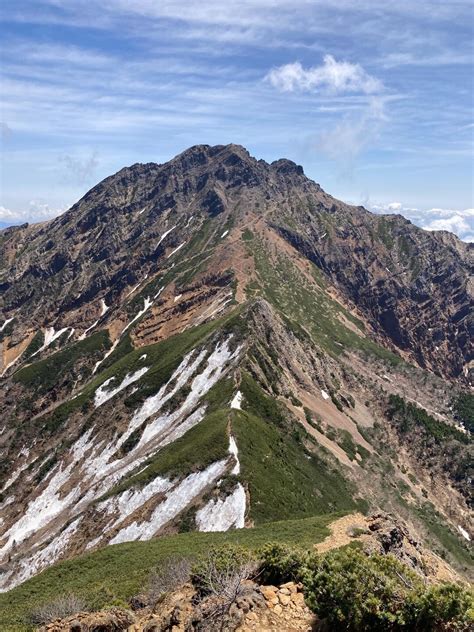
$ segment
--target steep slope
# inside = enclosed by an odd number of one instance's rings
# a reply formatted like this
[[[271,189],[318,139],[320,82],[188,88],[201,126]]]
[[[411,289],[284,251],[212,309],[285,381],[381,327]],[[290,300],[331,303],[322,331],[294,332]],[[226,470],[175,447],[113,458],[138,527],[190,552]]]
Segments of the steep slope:
[[[379,217],[334,200],[290,161],[256,162],[242,147],[230,146],[195,146],[164,165],[134,165],[101,182],[64,215],[50,222],[4,230],[0,235],[3,382],[0,390],[2,478],[0,545],[2,589],[9,588],[57,560],[112,543],[144,539],[184,530],[219,530],[340,511],[383,507],[402,515],[462,570],[470,562],[467,548],[472,445],[467,416],[456,412],[460,395],[467,399],[472,350],[472,249],[447,233],[426,233],[398,216]]]
[[[374,216],[361,207],[350,207],[330,197],[304,176],[302,168],[284,159],[269,165],[251,158],[241,146],[216,146],[196,146],[164,165],[137,165],[122,170],[99,184],[65,214],[51,222],[2,231],[1,243],[1,307],[11,327],[10,347],[41,328],[54,327],[56,332],[68,326],[80,333],[103,315],[104,306],[121,302],[131,288],[174,262],[168,260],[175,249],[180,248],[179,258],[193,254],[199,258],[217,242],[216,224],[225,232],[234,224],[240,226],[258,221],[278,231],[306,257],[315,262],[344,296],[344,300],[356,305],[379,334],[422,365],[454,377],[467,369],[472,357],[472,287],[469,282],[473,264],[472,247],[445,233],[429,233],[417,228],[399,216]],[[204,231],[199,244],[192,243],[192,236]]]

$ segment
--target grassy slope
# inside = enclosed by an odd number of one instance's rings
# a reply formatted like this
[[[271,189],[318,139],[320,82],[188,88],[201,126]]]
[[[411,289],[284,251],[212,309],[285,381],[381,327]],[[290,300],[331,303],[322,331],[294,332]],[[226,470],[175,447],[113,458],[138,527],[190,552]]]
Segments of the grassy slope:
[[[344,476],[302,445],[300,436],[285,418],[279,405],[274,399],[267,397],[250,376],[244,374],[240,388],[244,397],[243,411],[232,411],[232,431],[236,437],[242,469],[241,477],[248,485],[250,497],[250,517],[256,524],[272,521],[327,513],[338,510],[352,511],[358,507],[352,496],[354,491],[351,484]]]
[[[375,343],[364,335],[364,324],[324,292],[324,278],[315,265],[312,270],[315,283],[310,283],[285,254],[278,255],[272,260],[268,257],[264,243],[256,236],[252,240],[247,239],[248,247],[254,257],[259,280],[258,284],[250,286],[250,295],[261,294],[294,323],[304,326],[311,335],[314,342],[332,355],[338,357],[346,348],[355,349],[373,355],[393,364],[402,362],[398,356]],[[348,328],[344,323],[343,318],[351,322],[360,333]]]
[[[7,593],[0,594],[0,629],[4,632],[17,632],[30,629],[23,621],[34,606],[46,603],[61,594],[73,593],[82,595],[100,607],[113,598],[127,599],[144,589],[151,570],[167,557],[175,555],[195,557],[205,553],[211,546],[229,542],[256,549],[269,540],[309,546],[322,540],[330,533],[325,526],[341,514],[333,514],[299,520],[295,520],[272,523],[251,529],[235,530],[225,533],[186,533],[143,542],[126,543],[110,546],[95,552],[55,565]]]
[[[68,372],[73,370],[74,366],[81,358],[93,356],[100,352],[103,352],[110,347],[110,342],[107,331],[98,331],[85,339],[77,342],[61,350],[42,360],[37,361],[22,368],[14,374],[13,380],[20,383],[29,388],[34,388],[36,393],[45,393],[55,386],[59,373],[63,376]]]

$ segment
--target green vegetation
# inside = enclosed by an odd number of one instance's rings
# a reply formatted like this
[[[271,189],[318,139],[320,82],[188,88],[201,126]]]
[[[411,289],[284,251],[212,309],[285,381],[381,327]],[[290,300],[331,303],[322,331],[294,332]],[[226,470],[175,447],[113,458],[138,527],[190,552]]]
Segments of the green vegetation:
[[[44,343],[44,333],[40,330],[36,332],[36,333],[26,349],[23,355],[23,359],[25,360],[29,358],[41,348]]]
[[[39,484],[57,463],[57,454],[53,452],[53,455],[46,460],[41,466],[38,472],[35,477],[35,484]]]
[[[70,415],[81,409],[86,413],[96,389],[105,381],[114,376],[117,381],[121,381],[127,373],[133,372],[144,366],[144,362],[140,359],[143,354],[147,355],[146,364],[152,367],[143,377],[137,385],[139,389],[125,400],[125,404],[131,407],[136,407],[148,396],[156,393],[159,389],[171,376],[182,360],[183,356],[198,345],[204,343],[214,331],[221,329],[225,333],[229,334],[233,333],[235,341],[242,336],[245,325],[240,317],[241,308],[237,308],[222,318],[190,329],[182,333],[155,344],[130,351],[95,376],[75,398],[60,405],[53,411],[37,419],[35,423],[43,428],[44,432],[51,433],[63,424]]]
[[[452,630],[467,631],[474,622],[474,601],[472,591],[455,584],[427,586],[422,578],[393,556],[375,554],[368,556],[357,548],[347,547],[332,551],[320,559],[313,557],[305,568],[301,571],[307,604],[320,618],[326,621],[330,630],[346,630],[350,632],[386,632]]]
[[[243,580],[253,574],[260,583],[279,584],[288,581],[302,582],[306,602],[324,623],[328,632],[343,630],[350,632],[445,632],[449,631],[468,632],[474,622],[474,594],[468,587],[450,583],[433,585],[425,583],[422,577],[391,555],[367,554],[354,545],[333,550],[320,557],[311,546],[322,540],[328,533],[326,526],[336,517],[330,515],[317,518],[274,523],[259,527],[222,533],[185,533],[149,541],[119,544],[55,565],[9,592],[0,595],[0,627],[6,632],[25,632],[32,629],[32,615],[39,623],[81,609],[97,610],[114,605],[127,606],[127,601],[139,593],[156,604],[166,591],[174,590],[191,578],[200,601],[210,595],[214,600],[226,586],[221,583],[238,576]]]
[[[461,568],[467,569],[472,568],[474,560],[474,556],[468,545],[455,533],[451,529],[440,514],[436,510],[430,502],[425,502],[414,510],[427,528],[432,539],[431,544],[434,550],[444,557],[443,549],[450,554]],[[442,549],[439,546],[441,543]]]
[[[0,629],[4,632],[19,632],[31,630],[26,620],[30,611],[55,599],[62,594],[78,594],[99,609],[114,599],[126,600],[139,593],[146,584],[152,570],[164,560],[174,556],[180,556],[185,552],[191,559],[206,554],[210,547],[231,543],[256,550],[269,541],[288,543],[295,541],[307,547],[324,539],[329,533],[327,526],[337,515],[326,515],[311,518],[273,523],[250,529],[235,530],[224,533],[206,533],[194,532],[165,537],[144,542],[133,542],[109,546],[99,550],[53,566],[8,592],[0,595]]]
[[[169,478],[182,477],[196,471],[201,471],[213,463],[227,457],[229,441],[227,433],[227,421],[228,411],[219,410],[207,416],[177,440],[161,449],[157,454],[140,467],[140,472],[132,476],[109,492],[108,496],[116,494],[135,485],[143,486],[158,476],[165,476]]]
[[[336,434],[335,440],[338,445],[343,449],[351,460],[355,460],[358,454],[359,454],[362,459],[367,459],[370,455],[369,451],[362,446],[354,442],[353,438],[350,432],[344,429],[339,429]]]
[[[245,241],[251,241],[254,239],[254,235],[252,231],[249,229],[247,228],[246,227],[242,233],[242,240]]]
[[[45,393],[52,389],[59,381],[63,381],[65,377],[73,371],[77,362],[83,358],[89,357],[110,348],[110,342],[107,331],[99,331],[83,340],[71,345],[63,350],[59,351],[44,359],[33,363],[21,369],[14,374],[13,380],[22,384],[27,388],[34,389],[36,394],[40,394]]]
[[[468,443],[469,439],[467,435],[452,426],[437,420],[425,411],[414,404],[405,401],[402,397],[393,394],[389,396],[388,415],[391,420],[395,421],[400,432],[405,433],[417,428],[422,430],[427,436],[433,439],[437,443],[441,443],[449,439],[455,439],[462,443]]]
[[[260,565],[259,576],[264,583],[279,584],[289,581],[302,582],[306,602],[324,623],[324,629],[333,632],[344,630],[351,632],[428,632],[454,630],[467,632],[474,621],[474,595],[468,587],[450,583],[434,585],[426,584],[422,577],[391,555],[366,554],[355,544],[333,550],[322,556],[301,547],[290,546],[280,543],[270,543],[259,551]]]
[[[261,288],[260,293],[292,323],[292,330],[299,339],[309,334],[314,342],[334,356],[339,356],[346,349],[354,349],[377,357],[393,365],[401,363],[401,359],[390,351],[381,347],[364,336],[364,324],[325,293],[320,272],[316,266],[312,266],[314,282],[310,281],[287,256],[282,254],[273,259],[269,258],[264,243],[259,239],[255,238],[247,244],[254,258]],[[348,321],[358,329],[360,334],[346,325],[344,321]]]
[[[456,397],[453,403],[454,412],[456,419],[460,421],[469,432],[474,433],[474,395],[471,393],[465,392]]]
[[[286,422],[277,402],[266,396],[249,376],[244,375],[240,386],[245,402],[245,411],[232,411],[232,431],[236,438],[241,465],[242,477],[247,483],[251,500],[250,507],[250,516],[256,524],[293,517],[301,517],[335,511],[356,509],[357,503],[353,500],[351,484],[338,472],[317,456],[305,449],[298,437],[292,432],[293,428]]]

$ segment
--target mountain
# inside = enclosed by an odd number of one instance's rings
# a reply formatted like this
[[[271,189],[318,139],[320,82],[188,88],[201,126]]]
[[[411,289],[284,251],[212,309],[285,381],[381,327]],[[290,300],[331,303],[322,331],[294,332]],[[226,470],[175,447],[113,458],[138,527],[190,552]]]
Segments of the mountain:
[[[252,158],[243,147],[199,145],[164,164],[136,164],[100,182],[63,215],[51,221],[0,230],[0,339],[3,377],[0,392],[1,426],[0,585],[5,591],[57,561],[113,544],[188,531],[222,531],[338,512],[388,510],[408,521],[426,544],[466,575],[469,566],[470,482],[472,474],[473,247],[445,232],[424,232],[399,215],[380,216],[336,200],[305,176],[302,167],[286,159],[269,163]]]

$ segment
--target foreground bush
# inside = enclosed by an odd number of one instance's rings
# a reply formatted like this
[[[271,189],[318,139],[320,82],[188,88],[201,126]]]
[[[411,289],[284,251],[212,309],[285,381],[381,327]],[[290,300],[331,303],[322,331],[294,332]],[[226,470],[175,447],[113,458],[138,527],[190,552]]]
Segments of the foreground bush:
[[[452,584],[427,587],[421,577],[391,555],[366,555],[360,550],[349,547],[330,552],[319,560],[314,559],[302,572],[306,600],[309,607],[334,630],[346,630],[350,632],[405,631],[469,631],[474,623],[473,595],[468,589]]]
[[[190,580],[191,572],[191,563],[189,559],[178,557],[173,557],[164,560],[150,575],[146,597],[146,603],[154,609],[159,601],[168,593],[180,588]]]
[[[77,613],[81,611],[87,611],[88,609],[85,600],[77,595],[72,594],[70,595],[61,596],[54,600],[46,604],[31,611],[29,617],[31,624],[36,625],[43,625],[55,620],[63,618]]]
[[[259,551],[260,567],[258,576],[261,583],[278,585],[289,581],[300,582],[302,578],[302,574],[303,570],[312,563],[316,563],[316,554],[297,548],[277,543],[269,543]]]
[[[228,603],[233,603],[240,592],[244,581],[255,576],[258,565],[254,556],[249,550],[236,546],[227,545],[223,547],[214,547],[210,549],[206,557],[201,560],[192,568],[192,582],[201,597],[213,596],[225,599]]]

